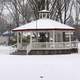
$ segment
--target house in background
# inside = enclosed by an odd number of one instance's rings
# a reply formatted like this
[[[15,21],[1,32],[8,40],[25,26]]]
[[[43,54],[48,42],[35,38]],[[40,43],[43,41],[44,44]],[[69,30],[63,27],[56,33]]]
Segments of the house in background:
[[[76,29],[67,25],[62,24],[56,21],[54,21],[50,19],[49,20],[50,14],[51,13],[47,10],[41,10],[43,11],[39,11],[39,19],[31,22],[27,24],[21,26],[12,30],[17,34],[17,50],[23,52],[21,51],[26,51],[26,54],[33,54],[31,55],[36,54],[42,55],[45,54],[43,55],[52,54],[61,54],[74,53],[78,51],[78,42],[76,41],[77,40],[72,38],[74,37],[73,34],[75,30]],[[24,38],[23,33],[25,32],[26,34],[30,33],[30,42],[26,43],[23,42],[23,36]]]
[[[8,45],[9,37],[8,36],[4,36],[2,33],[0,36],[0,45]]]

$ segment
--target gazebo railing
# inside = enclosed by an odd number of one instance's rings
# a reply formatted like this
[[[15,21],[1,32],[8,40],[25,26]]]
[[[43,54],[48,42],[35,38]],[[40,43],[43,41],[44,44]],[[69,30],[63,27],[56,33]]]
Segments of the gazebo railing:
[[[32,50],[51,50],[49,49],[53,50],[56,49],[54,50],[59,49],[67,49],[78,48],[78,42],[76,41],[73,41],[69,42],[54,42],[56,43],[52,42],[32,42],[32,44],[29,43],[29,44],[24,43],[22,46],[24,47],[21,49],[26,50],[27,50],[27,54]]]
[[[73,42],[54,42],[56,43],[52,42],[33,42],[32,45],[32,49],[66,49],[73,48],[77,48],[77,42],[75,41],[71,41]]]

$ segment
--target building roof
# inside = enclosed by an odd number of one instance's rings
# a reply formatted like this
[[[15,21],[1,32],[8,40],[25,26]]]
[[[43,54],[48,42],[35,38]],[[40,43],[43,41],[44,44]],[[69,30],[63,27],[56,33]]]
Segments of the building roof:
[[[50,19],[39,19],[35,21],[33,21],[31,22],[21,26],[14,29],[12,30],[15,31],[23,31],[36,30],[74,30],[75,28],[69,26],[58,22]]]

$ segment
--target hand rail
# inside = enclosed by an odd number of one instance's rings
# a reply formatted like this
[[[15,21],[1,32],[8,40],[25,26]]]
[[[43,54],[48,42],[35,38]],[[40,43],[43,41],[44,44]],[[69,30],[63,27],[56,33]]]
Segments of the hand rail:
[[[52,49],[63,49],[68,48],[66,49],[73,48],[77,48],[77,42],[75,41],[71,41],[73,42],[33,42],[32,44],[32,48],[35,49],[43,48]]]

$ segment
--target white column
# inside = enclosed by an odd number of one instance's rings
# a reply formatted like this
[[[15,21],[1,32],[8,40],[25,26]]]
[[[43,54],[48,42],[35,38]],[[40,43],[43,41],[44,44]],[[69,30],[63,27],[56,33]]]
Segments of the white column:
[[[55,31],[53,31],[53,46],[55,49]]]
[[[20,36],[20,48],[22,48],[22,40],[23,34],[22,36],[23,32],[20,32],[21,36],[20,34],[21,38]]]
[[[37,37],[37,43],[38,41],[38,32],[36,32],[37,36],[36,39]]]
[[[39,14],[39,19],[40,19],[42,15],[41,14],[40,12]]]
[[[53,42],[55,42],[55,32],[53,30]]]
[[[17,49],[19,49],[19,32],[17,32]]]
[[[69,37],[70,47],[71,49],[71,32],[69,32]]]
[[[45,18],[47,18],[47,13],[45,13]]]
[[[30,44],[32,48],[32,31],[30,34]]]
[[[61,42],[63,42],[63,32],[61,32]]]

